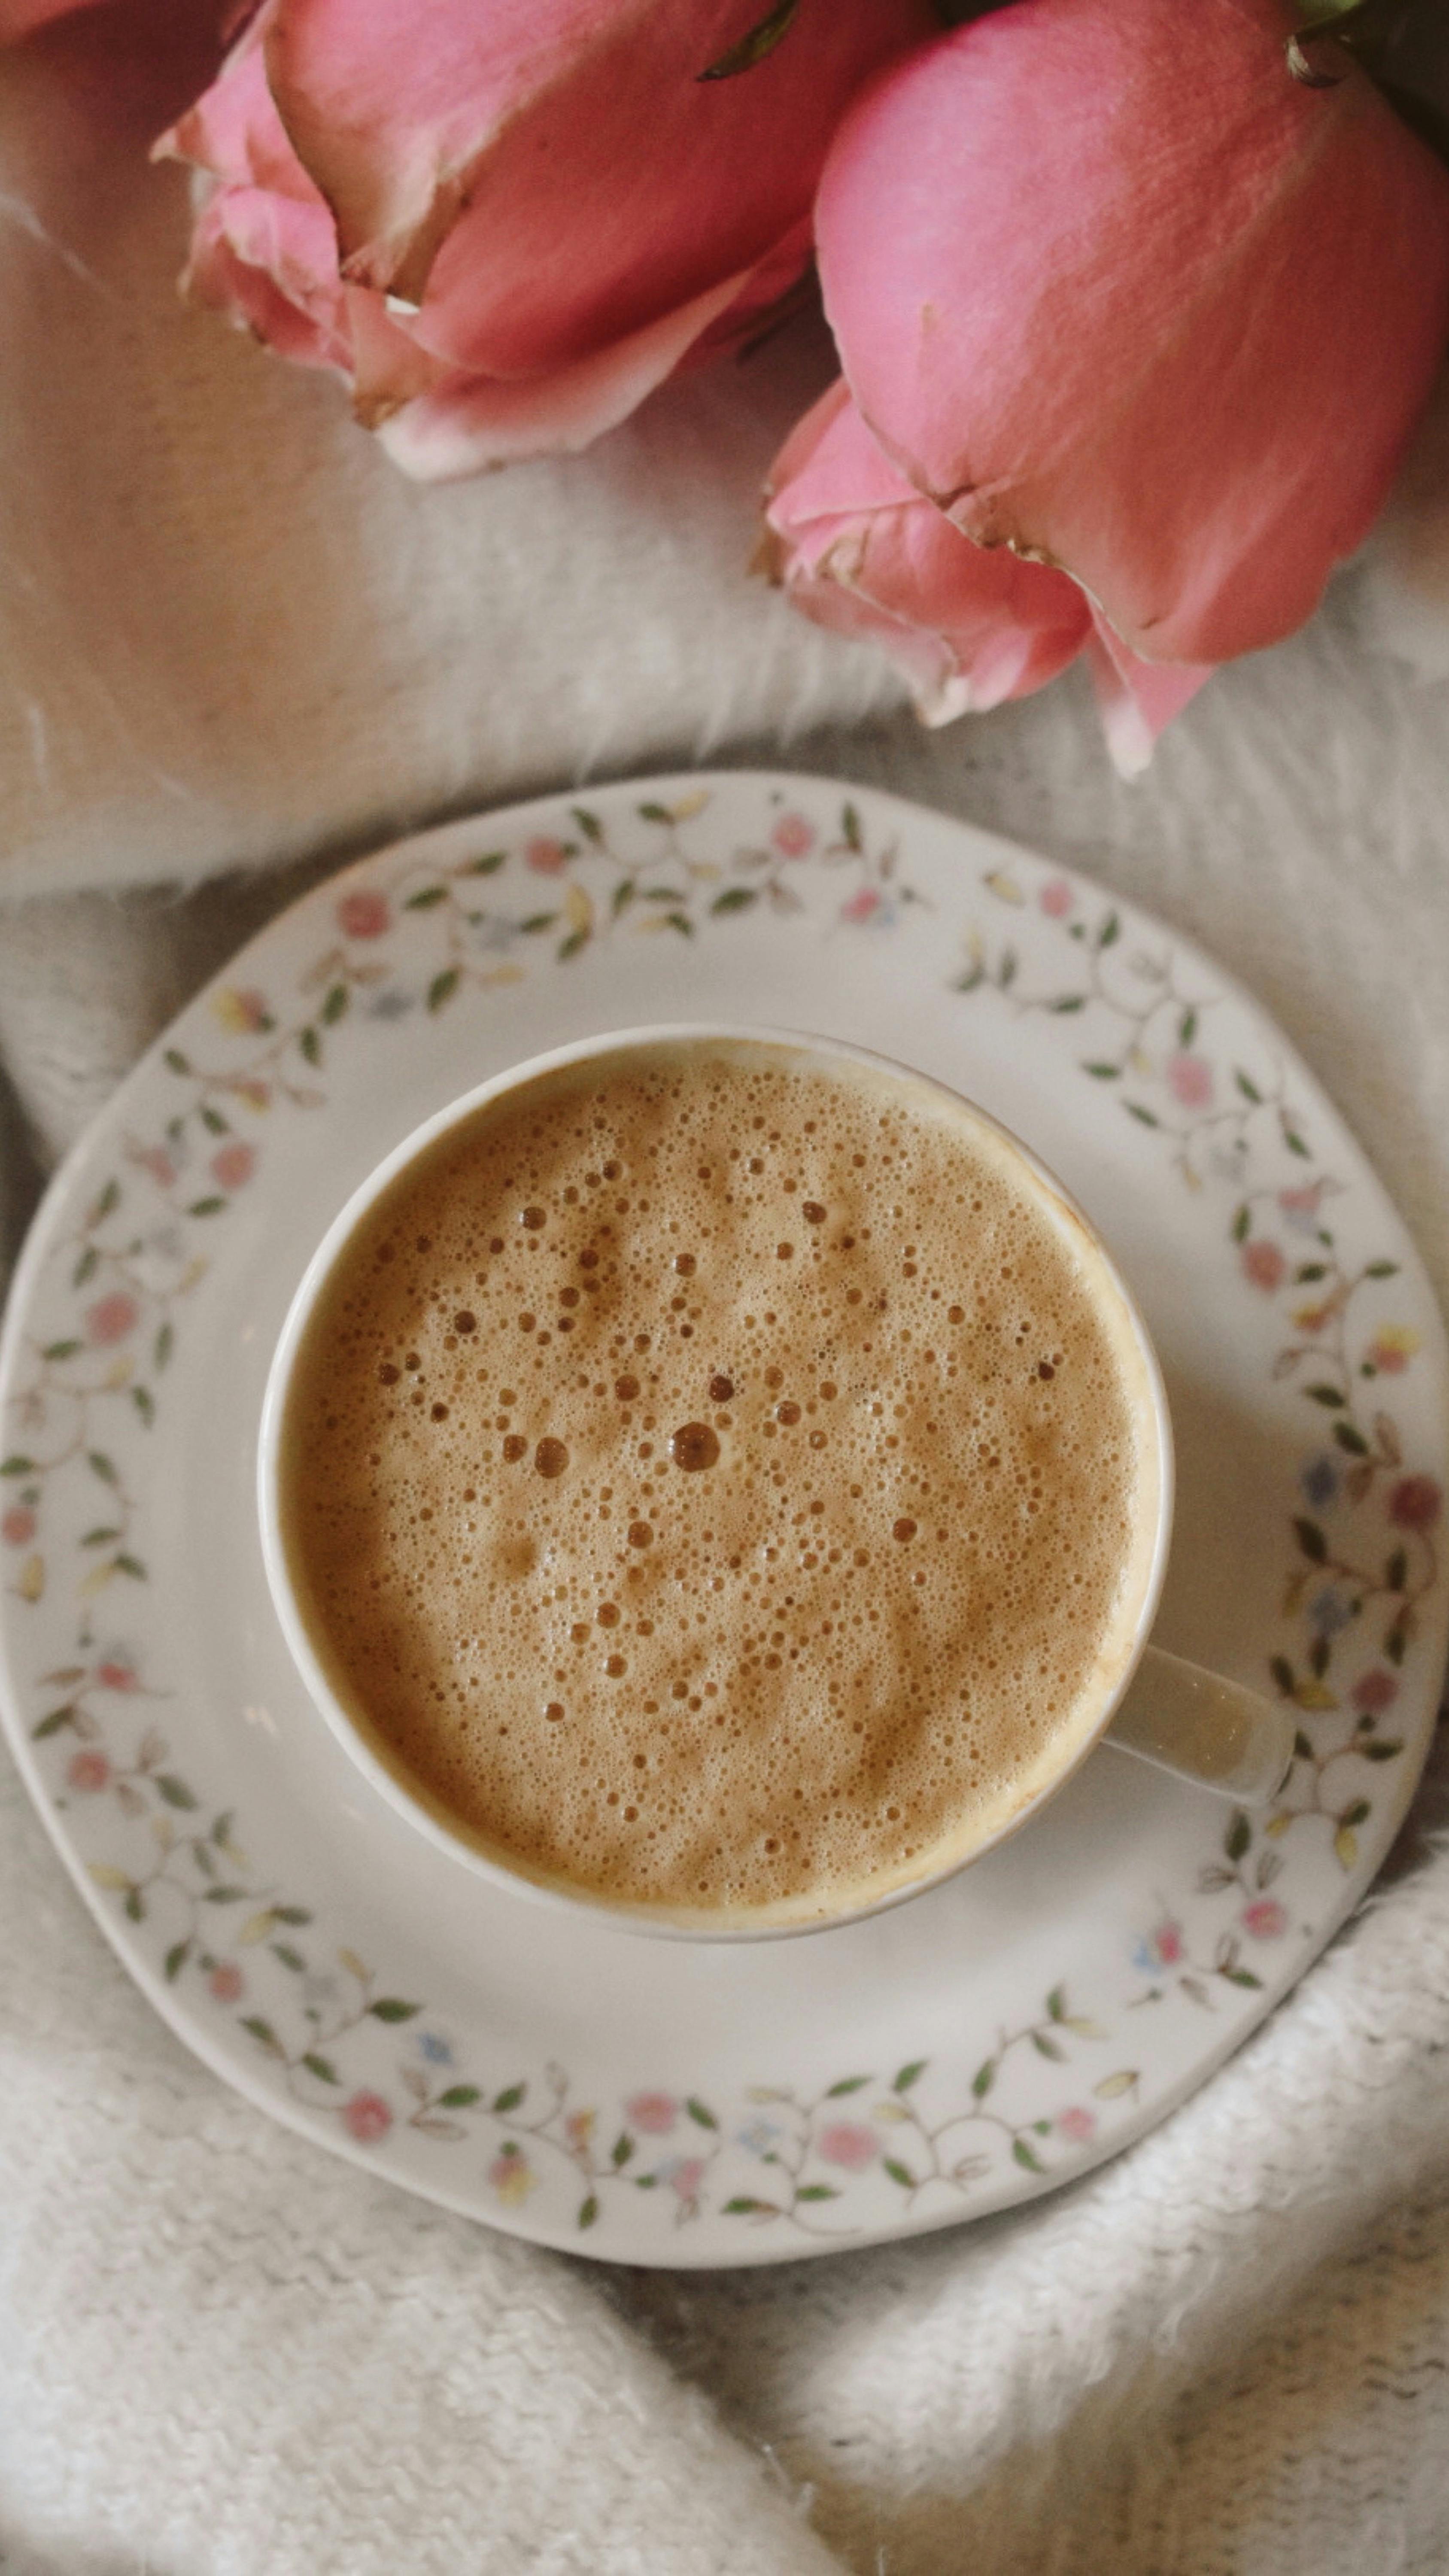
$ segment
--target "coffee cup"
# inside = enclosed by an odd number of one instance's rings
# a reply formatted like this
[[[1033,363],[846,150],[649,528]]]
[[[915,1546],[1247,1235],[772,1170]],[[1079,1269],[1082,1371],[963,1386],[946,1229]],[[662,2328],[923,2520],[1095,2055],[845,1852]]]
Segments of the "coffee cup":
[[[1103,1740],[1249,1805],[1273,1797],[1292,1759],[1293,1728],[1271,1702],[1150,1644],[1173,1526],[1173,1441],[1162,1375],[1137,1304],[1092,1224],[1030,1150],[986,1113],[934,1080],[843,1042],[765,1029],[686,1026],[611,1033],[531,1059],[452,1102],[385,1157],[329,1227],[294,1296],[269,1372],[258,1453],[262,1550],[277,1616],[312,1703],[379,1794],[454,1860],[492,1881],[638,1930],[723,1940],[815,1930],[858,1919],[937,1885],[1026,1823]]]

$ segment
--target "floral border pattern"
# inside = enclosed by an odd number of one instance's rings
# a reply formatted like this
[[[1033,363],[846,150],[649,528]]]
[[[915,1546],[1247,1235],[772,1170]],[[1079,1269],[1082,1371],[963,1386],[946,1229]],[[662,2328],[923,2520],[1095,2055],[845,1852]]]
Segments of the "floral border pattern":
[[[393,855],[349,871],[317,905],[329,929],[289,994],[223,980],[186,1017],[212,1035],[161,1051],[174,1096],[157,1128],[125,1137],[121,1160],[51,1252],[45,1302],[66,1316],[58,1331],[27,1341],[0,1461],[0,1555],[18,1620],[68,1599],[72,1651],[38,1678],[27,1727],[56,1807],[115,1827],[89,1878],[147,1938],[164,1981],[200,1980],[208,2009],[231,2017],[291,2103],[367,2149],[406,2131],[466,2153],[500,2213],[571,2190],[574,2229],[590,2231],[617,2195],[651,2191],[675,2228],[708,2214],[818,2242],[858,2233],[865,2181],[890,2184],[895,2219],[970,2202],[1012,2166],[1033,2180],[1078,2167],[1138,2100],[1139,2072],[1060,1984],[964,2078],[921,2058],[883,2075],[850,2070],[816,2092],[759,2084],[738,2105],[646,2089],[608,2108],[579,2098],[566,2070],[478,2069],[422,2002],[394,1992],[249,1859],[243,1829],[172,1762],[162,1691],[127,1638],[126,1599],[146,1586],[144,1442],[165,1399],[167,1371],[228,1212],[257,1183],[269,1118],[321,1109],[335,1060],[357,1029],[432,1014],[617,938],[696,939],[755,914],[822,915],[826,936],[887,933],[927,900],[904,875],[898,838],[871,840],[850,800],[821,817],[799,781],[795,803],[774,787],[760,833],[721,859],[696,854],[689,828],[710,806],[708,786],[623,808],[618,795],[567,808],[567,825],[453,859]],[[1083,1079],[1114,1088],[1127,1117],[1159,1138],[1184,1188],[1222,1197],[1225,1264],[1282,1318],[1273,1376],[1299,1387],[1315,1425],[1285,1543],[1283,1636],[1270,1679],[1299,1715],[1298,1759],[1282,1801],[1261,1823],[1236,1810],[1199,1875],[1192,1933],[1166,1904],[1133,1950],[1142,1984],[1123,2011],[1184,1997],[1209,2012],[1222,1988],[1263,1988],[1254,1958],[1291,1928],[1279,1881],[1290,1833],[1327,1833],[1342,1871],[1355,1869],[1378,1769],[1404,1753],[1391,1721],[1404,1667],[1439,1583],[1440,1484],[1408,1459],[1384,1386],[1412,1368],[1420,1337],[1392,1313],[1392,1260],[1345,1261],[1332,1220],[1347,1185],[1320,1159],[1279,1064],[1241,1065],[1210,1050],[1216,996],[1185,984],[1170,946],[1136,948],[1119,910],[1034,862],[985,872],[996,920],[1030,906],[1061,941],[1060,982],[1025,990],[1017,940],[971,929],[955,991],[1069,1025]]]

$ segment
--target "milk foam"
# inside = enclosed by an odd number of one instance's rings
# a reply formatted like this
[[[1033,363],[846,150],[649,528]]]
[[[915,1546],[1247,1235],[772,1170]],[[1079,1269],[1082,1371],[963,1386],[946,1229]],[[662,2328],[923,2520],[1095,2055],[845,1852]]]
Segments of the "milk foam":
[[[1128,1323],[1084,1237],[988,1129],[882,1072],[831,1069],[772,1045],[719,1045],[565,1069],[474,1115],[401,1176],[364,1221],[315,1312],[298,1359],[283,1437],[283,1525],[307,1621],[339,1692],[393,1768],[479,1845],[536,1875],[630,1904],[728,1914],[834,1912],[974,1846],[1022,1805],[1087,1730],[1128,1647],[1147,1575],[1142,1369]]]

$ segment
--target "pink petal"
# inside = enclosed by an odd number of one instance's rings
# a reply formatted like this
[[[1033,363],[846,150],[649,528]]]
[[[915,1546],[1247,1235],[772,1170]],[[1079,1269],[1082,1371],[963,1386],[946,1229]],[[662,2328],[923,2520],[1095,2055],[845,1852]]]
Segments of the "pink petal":
[[[818,623],[883,645],[906,670],[925,721],[938,723],[1021,696],[1045,684],[1074,659],[1089,630],[1089,607],[1077,586],[1050,568],[1023,561],[1004,548],[988,551],[974,544],[904,480],[871,436],[842,384],[832,387],[790,436],[773,469],[768,523],[776,541],[774,566],[794,604]]]
[[[746,281],[731,277],[690,304],[668,314],[628,338],[558,371],[511,381],[454,373],[380,420],[379,437],[396,464],[418,480],[446,480],[542,454],[577,451],[628,416],[678,366],[698,339],[740,296]],[[362,300],[376,309],[381,300],[370,296]]]
[[[1098,701],[1103,728],[1114,765],[1123,777],[1134,778],[1148,767],[1158,736],[1211,676],[1213,666],[1148,662],[1130,650],[1095,609],[1085,650]]]
[[[1312,612],[1331,566],[1358,544],[1373,519],[1433,378],[1449,325],[1449,175],[1357,69],[1322,91],[1293,81],[1283,51],[1292,11],[1271,0],[1070,0],[1015,0],[886,72],[844,120],[818,192],[817,231],[826,304],[860,410],[906,473],[978,540],[1015,542],[1076,575],[1125,644],[1156,659],[1208,664],[1277,640]]]
[[[277,0],[265,37],[271,88],[296,151],[335,211],[347,274],[361,284],[450,305],[456,328],[445,354],[500,376],[555,370],[696,298],[720,278],[746,272],[804,215],[840,110],[864,77],[931,27],[929,0],[832,0],[745,76],[708,82],[699,77],[758,21],[756,0],[428,0],[415,0],[405,16],[355,0]]]

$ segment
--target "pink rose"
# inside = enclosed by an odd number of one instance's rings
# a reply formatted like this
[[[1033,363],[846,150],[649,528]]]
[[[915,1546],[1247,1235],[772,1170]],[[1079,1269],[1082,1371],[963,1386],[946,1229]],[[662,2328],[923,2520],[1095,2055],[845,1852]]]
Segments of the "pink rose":
[[[112,1767],[109,1759],[103,1751],[87,1749],[78,1752],[73,1756],[67,1768],[66,1776],[68,1784],[73,1790],[88,1794],[104,1791],[109,1785],[112,1777]]]
[[[336,908],[337,921],[345,937],[356,940],[368,940],[384,936],[390,928],[391,916],[388,901],[382,894],[368,889],[355,889],[340,899]]]
[[[1352,1705],[1363,1714],[1376,1716],[1384,1713],[1397,1698],[1399,1685],[1395,1676],[1383,1667],[1375,1667],[1361,1677],[1351,1692]]]
[[[139,1320],[139,1308],[135,1300],[126,1293],[117,1291],[102,1297],[87,1310],[84,1320],[87,1337],[94,1346],[111,1346],[125,1339],[135,1328]]]
[[[1436,1481],[1427,1475],[1415,1474],[1400,1480],[1392,1490],[1389,1500],[1389,1517],[1395,1525],[1414,1532],[1425,1533],[1437,1524],[1442,1510],[1442,1490]]]
[[[0,1519],[0,1536],[6,1545],[17,1548],[27,1545],[34,1536],[36,1521],[35,1512],[27,1506],[11,1506]]]
[[[96,1668],[95,1679],[100,1686],[115,1692],[132,1692],[139,1688],[139,1677],[133,1666],[118,1659],[102,1661]]]
[[[1161,1921],[1147,1939],[1146,1948],[1153,1964],[1161,1966],[1174,1966],[1182,1960],[1184,1949],[1181,1926],[1173,1919],[1168,1918]]]
[[[1083,2106],[1072,2106],[1059,2114],[1055,2124],[1059,2134],[1076,2144],[1086,2144],[1094,2138],[1097,2125],[1096,2117],[1090,2109]]]
[[[683,2202],[691,2202],[696,2199],[705,2170],[704,2160],[697,2158],[689,2158],[681,2161],[670,2170],[668,2177],[669,2185]]]
[[[1241,1921],[1244,1929],[1253,1938],[1263,1940],[1278,1939],[1287,1931],[1289,1920],[1286,1910],[1278,1900],[1262,1897],[1251,1902],[1242,1910]]]
[[[626,416],[681,363],[739,339],[793,284],[810,258],[810,201],[840,110],[864,78],[935,25],[928,0],[831,0],[739,77],[706,77],[752,29],[748,6],[700,8],[699,0],[541,0],[531,9],[464,6],[464,0],[415,0],[401,42],[396,14],[358,0],[263,0],[211,87],[156,148],[207,174],[187,272],[193,293],[242,321],[279,352],[349,379],[357,413],[407,471],[431,480],[585,443]]]
[[[1294,14],[1281,0],[1198,0],[1191,13],[1191,69],[1185,76],[1181,0],[1028,0],[972,19],[883,73],[845,115],[817,193],[816,230],[825,303],[855,404],[904,478],[977,544],[1064,568],[1099,607],[1098,636],[1181,672],[1272,644],[1312,613],[1330,570],[1368,533],[1429,393],[1449,332],[1449,175],[1356,66],[1336,59],[1334,85],[1314,89],[1292,78],[1284,53]]]
[[[1034,692],[1085,655],[1114,757],[1129,772],[1144,765],[1157,733],[1207,676],[1203,670],[1165,670],[1145,664],[1105,631],[1083,591],[1064,572],[971,541],[889,461],[840,381],[800,421],[770,471],[768,566],[794,605],[818,624],[882,646],[904,668],[922,719],[933,726]]]
[[[1286,1275],[1287,1263],[1281,1249],[1268,1239],[1257,1238],[1244,1243],[1241,1253],[1241,1262],[1244,1273],[1253,1285],[1267,1293],[1276,1292]]]
[[[662,2092],[641,2092],[624,2103],[625,2116],[632,2127],[646,2134],[664,2135],[672,2129],[678,2116],[680,2106],[675,2098]]]
[[[530,869],[543,874],[557,874],[563,871],[567,863],[568,854],[561,842],[554,837],[538,836],[528,842],[525,849],[525,860]]]
[[[854,923],[864,923],[870,921],[880,910],[883,899],[879,889],[873,886],[864,886],[859,889],[846,901],[841,910],[841,919]]]
[[[352,2096],[342,2110],[343,2121],[352,2136],[360,2143],[367,2145],[378,2143],[387,2135],[393,2123],[393,2111],[385,2099],[374,2091],[362,2090]]]
[[[815,845],[817,834],[814,826],[807,817],[797,811],[790,811],[779,817],[774,826],[770,836],[775,849],[787,859],[798,859],[808,855]]]
[[[221,1962],[214,1968],[208,1980],[209,1991],[215,2000],[229,2006],[240,2000],[244,1991],[244,1977],[239,1967],[232,1962]]]
[[[1174,1096],[1184,1107],[1195,1109],[1208,1107],[1212,1099],[1214,1086],[1212,1069],[1205,1059],[1181,1051],[1170,1058],[1167,1069],[1167,1079]]]
[[[1052,879],[1041,889],[1038,899],[1040,909],[1049,919],[1062,919],[1071,911],[1074,899],[1072,887],[1065,879]]]
[[[862,2170],[874,2163],[880,2151],[879,2137],[872,2129],[856,2123],[840,2122],[823,2129],[817,2140],[818,2153],[826,2161],[851,2171]]]
[[[255,1148],[241,1142],[232,1142],[222,1147],[212,1158],[211,1173],[220,1188],[233,1191],[245,1185],[252,1175],[256,1162]]]

